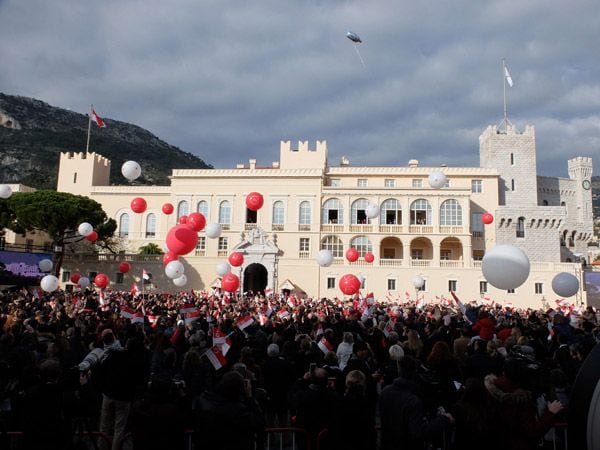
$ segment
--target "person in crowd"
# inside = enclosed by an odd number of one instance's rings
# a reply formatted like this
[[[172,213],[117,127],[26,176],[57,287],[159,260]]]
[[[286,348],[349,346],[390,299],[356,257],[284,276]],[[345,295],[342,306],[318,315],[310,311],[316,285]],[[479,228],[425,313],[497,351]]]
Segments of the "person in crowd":
[[[421,359],[423,351],[423,344],[417,331],[413,329],[406,329],[406,335],[407,339],[404,345],[404,349],[406,354],[416,358]]]
[[[264,379],[264,385],[268,396],[267,409],[267,423],[271,426],[287,426],[289,422],[287,397],[294,380],[293,377],[293,370],[289,361],[280,356],[279,346],[273,342],[267,348],[267,357],[262,364],[261,368]]]
[[[353,351],[354,337],[351,332],[345,332],[343,336],[343,340],[338,346],[336,352],[340,369],[344,370],[346,365],[348,361],[352,355]]]

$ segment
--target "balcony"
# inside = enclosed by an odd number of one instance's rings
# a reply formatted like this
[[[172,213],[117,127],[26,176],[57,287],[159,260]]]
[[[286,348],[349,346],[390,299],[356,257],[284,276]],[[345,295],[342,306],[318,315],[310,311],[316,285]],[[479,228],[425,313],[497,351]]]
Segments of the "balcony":
[[[300,224],[302,225],[298,225],[298,231],[311,231],[311,225],[309,224]]]
[[[351,224],[350,227],[350,232],[355,233],[371,233],[373,230],[373,226],[369,224]]]
[[[440,267],[445,268],[460,268],[464,267],[464,262],[461,260],[441,260],[440,263]]]
[[[401,225],[380,225],[379,228],[379,232],[382,233],[389,233],[398,234],[403,233],[403,226]]]
[[[403,259],[391,258],[382,258],[378,261],[380,266],[389,267],[401,267],[403,264]]]
[[[230,231],[231,225],[229,224],[220,224],[221,231]]]
[[[285,227],[283,224],[272,224],[272,231],[284,231]]]
[[[198,249],[196,249],[194,255],[197,256],[205,256],[206,251],[203,248],[202,250]]]
[[[432,234],[434,229],[433,225],[410,225],[409,228],[409,233],[414,234]]]
[[[345,258],[339,257],[334,257],[332,264],[333,265],[344,265],[345,261],[346,261]]]
[[[245,223],[244,226],[244,230],[249,231],[247,230],[252,230],[257,228],[257,224],[255,223]]]
[[[411,259],[410,262],[410,266],[413,267],[431,267],[432,263],[432,260],[420,259]]]
[[[309,259],[310,257],[310,251],[300,251],[299,254],[299,259]]]
[[[228,255],[228,250],[218,250],[218,252],[217,256],[220,257],[227,257]]]
[[[464,231],[464,227],[462,226],[440,226],[439,229],[441,234],[462,234]]]
[[[321,226],[321,230],[322,232],[335,233],[340,233],[344,231],[344,225],[342,224],[322,224]]]

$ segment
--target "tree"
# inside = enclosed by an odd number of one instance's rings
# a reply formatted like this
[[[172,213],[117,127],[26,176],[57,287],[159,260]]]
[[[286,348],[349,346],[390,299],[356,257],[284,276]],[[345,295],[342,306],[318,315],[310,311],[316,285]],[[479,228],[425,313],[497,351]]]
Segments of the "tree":
[[[147,243],[147,244],[141,247],[139,247],[139,252],[140,254],[153,255],[157,255],[165,253],[163,251],[157,244],[153,243]]]
[[[83,222],[89,222],[98,234],[98,239],[96,243],[102,247],[109,248],[110,240],[117,226],[115,220],[109,219],[99,203],[87,197],[66,193],[46,190],[31,192],[21,192],[13,194],[10,198],[0,203],[0,226],[7,228],[17,233],[36,231],[45,232],[52,240],[54,251],[53,261],[54,265],[54,274],[58,276],[62,265],[64,246],[85,239],[77,233],[78,225]]]

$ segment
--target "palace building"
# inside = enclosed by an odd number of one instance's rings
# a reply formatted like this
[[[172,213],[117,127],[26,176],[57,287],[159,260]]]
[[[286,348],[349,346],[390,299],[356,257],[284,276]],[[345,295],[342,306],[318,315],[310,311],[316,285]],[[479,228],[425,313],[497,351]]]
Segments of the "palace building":
[[[173,169],[170,186],[112,186],[109,179],[110,161],[96,153],[61,153],[57,190],[88,196],[101,204],[108,215],[118,222],[118,233],[127,247],[125,256],[102,255],[65,259],[64,271],[106,272],[114,283],[119,259],[128,257],[136,267],[153,268],[155,281],[161,290],[178,290],[164,275],[161,260],[134,255],[142,245],[152,242],[165,249],[165,235],[181,216],[196,211],[203,213],[208,223],[219,223],[223,232],[218,239],[208,239],[202,231],[195,252],[183,257],[188,283],[184,289],[208,290],[220,284],[214,267],[234,250],[244,253],[244,266],[232,269],[240,277],[243,291],[288,290],[320,297],[342,296],[337,281],[348,272],[363,278],[363,292],[374,292],[377,299],[415,297],[412,279],[419,274],[427,281],[419,295],[432,302],[454,290],[465,300],[488,299],[517,306],[541,307],[556,300],[550,284],[556,273],[566,271],[582,277],[581,257],[586,254],[588,241],[592,238],[591,158],[579,157],[567,161],[569,178],[537,176],[535,132],[531,125],[521,132],[511,125],[505,131],[491,125],[480,136],[480,167],[422,167],[417,160],[410,160],[407,166],[357,167],[344,158],[339,165],[329,163],[326,142],[280,142],[280,160],[266,167],[258,165],[255,159],[231,169]],[[527,281],[513,292],[498,290],[487,283],[481,271],[481,260],[487,250],[500,243],[518,246],[528,254],[532,269]],[[254,191],[262,193],[265,205],[257,212],[246,209],[245,196]],[[443,171],[449,180],[442,189],[430,188],[427,177],[434,171]],[[330,267],[320,267],[314,259],[320,249],[330,249],[336,259]],[[149,206],[143,214],[134,214],[129,205],[133,197],[143,197]],[[365,210],[370,203],[380,205],[379,217],[369,220]],[[357,249],[361,257],[351,264],[344,257],[349,246]],[[160,209],[165,202],[176,206],[173,215],[164,215]],[[480,217],[487,211],[495,216],[492,224],[484,225]],[[113,288],[128,289],[131,284],[121,279]],[[582,290],[571,301],[578,304],[586,300]],[[376,259],[368,264],[363,257],[369,251]]]

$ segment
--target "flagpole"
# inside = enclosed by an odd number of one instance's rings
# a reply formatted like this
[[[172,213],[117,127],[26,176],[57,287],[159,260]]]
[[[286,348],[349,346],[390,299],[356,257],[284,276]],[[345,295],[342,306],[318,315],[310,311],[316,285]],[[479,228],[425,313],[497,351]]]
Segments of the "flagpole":
[[[502,66],[503,88],[503,104],[504,120],[505,134],[507,134],[508,121],[507,114],[506,88],[506,71],[505,58],[503,58],[502,61]]]
[[[88,115],[88,125],[87,136],[86,153],[89,153],[90,136],[91,130],[91,113],[93,109],[93,105],[91,105],[90,112]]]

